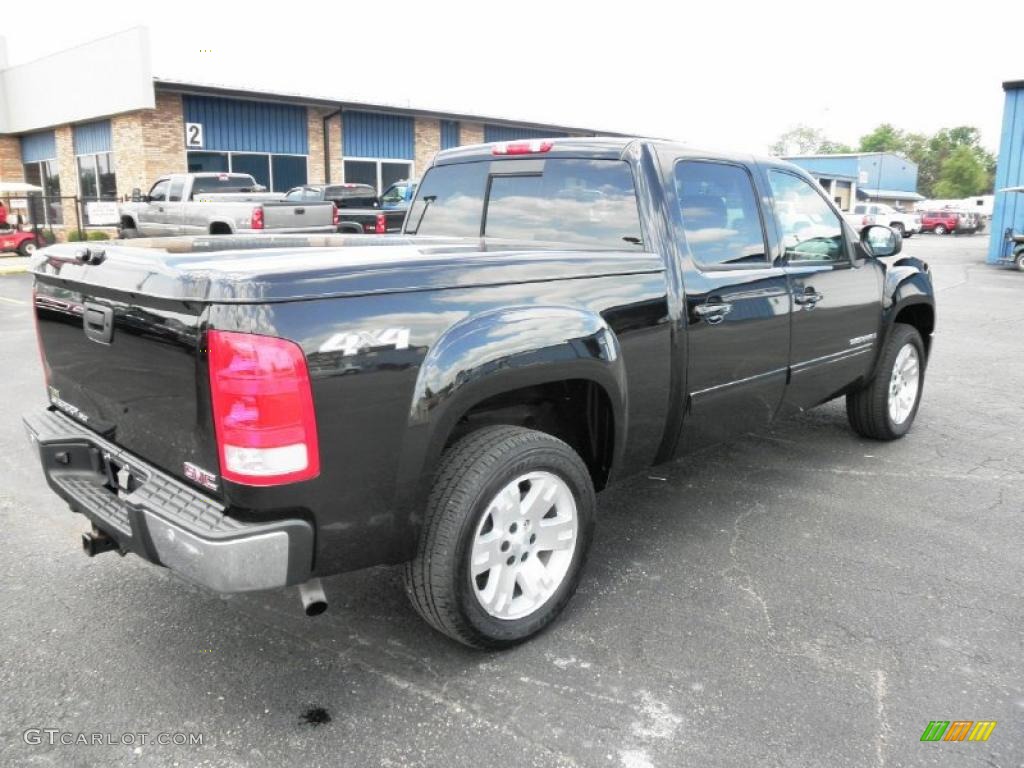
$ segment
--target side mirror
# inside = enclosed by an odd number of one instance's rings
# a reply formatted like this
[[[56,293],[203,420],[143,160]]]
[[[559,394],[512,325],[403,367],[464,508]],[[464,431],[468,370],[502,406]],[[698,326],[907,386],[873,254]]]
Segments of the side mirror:
[[[893,256],[901,252],[903,240],[897,232],[887,226],[879,225],[869,225],[861,230],[861,242],[869,254],[877,258]]]
[[[142,194],[140,188],[133,188],[131,192],[131,201],[136,203],[142,202]]]

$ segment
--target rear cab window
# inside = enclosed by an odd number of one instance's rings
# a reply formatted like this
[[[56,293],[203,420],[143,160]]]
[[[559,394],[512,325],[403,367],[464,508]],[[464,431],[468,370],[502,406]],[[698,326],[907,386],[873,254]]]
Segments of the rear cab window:
[[[425,175],[406,221],[405,233],[432,236],[485,237],[570,244],[593,249],[630,249],[644,247],[632,169],[622,160],[559,158],[532,158],[521,160],[481,161],[435,166]]]

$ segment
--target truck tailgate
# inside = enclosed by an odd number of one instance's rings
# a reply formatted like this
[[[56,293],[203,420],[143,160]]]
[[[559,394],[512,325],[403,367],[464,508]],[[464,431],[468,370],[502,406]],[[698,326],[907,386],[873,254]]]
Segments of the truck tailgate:
[[[120,447],[178,477],[185,477],[186,462],[214,473],[218,471],[216,444],[209,415],[208,386],[199,362],[200,319],[206,307],[202,303],[150,298],[86,283],[77,284],[37,275],[34,304],[50,404]]]
[[[319,229],[324,232],[333,230],[334,206],[332,202],[314,202],[297,204],[287,203],[264,202],[263,206],[264,212],[264,228],[271,230],[301,230]]]

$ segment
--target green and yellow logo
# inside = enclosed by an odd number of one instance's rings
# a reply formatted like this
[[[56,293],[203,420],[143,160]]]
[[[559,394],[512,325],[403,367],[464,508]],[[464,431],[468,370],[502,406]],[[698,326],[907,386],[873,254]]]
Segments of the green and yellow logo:
[[[920,741],[976,741],[983,742],[988,740],[998,721],[930,721],[921,736]]]

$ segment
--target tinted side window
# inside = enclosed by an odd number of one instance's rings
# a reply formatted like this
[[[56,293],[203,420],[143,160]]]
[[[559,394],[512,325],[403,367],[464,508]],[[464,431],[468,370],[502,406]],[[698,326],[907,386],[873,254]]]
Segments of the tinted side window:
[[[172,202],[181,201],[184,185],[184,177],[175,177],[170,181],[169,196],[169,201]]]
[[[721,163],[700,161],[680,161],[675,166],[675,186],[688,247],[693,257],[703,267],[713,267],[727,265],[764,265],[767,261],[764,233],[752,181],[747,171],[739,166]]]
[[[770,170],[769,177],[775,201],[785,255],[790,262],[848,262],[840,219],[815,189],[802,178],[786,172]]]

